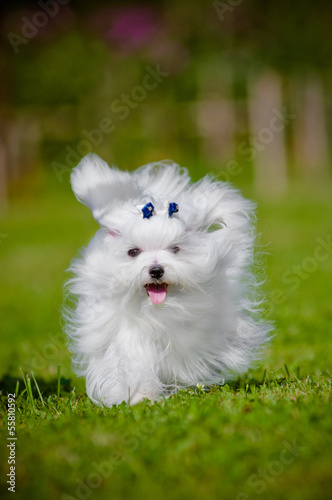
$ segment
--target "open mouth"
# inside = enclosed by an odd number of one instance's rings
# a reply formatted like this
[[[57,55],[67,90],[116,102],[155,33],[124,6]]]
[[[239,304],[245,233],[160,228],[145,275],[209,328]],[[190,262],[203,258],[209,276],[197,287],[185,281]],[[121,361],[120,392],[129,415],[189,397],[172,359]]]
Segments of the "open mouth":
[[[145,286],[147,293],[151,300],[153,304],[159,304],[163,303],[166,297],[167,293],[167,289],[168,285],[165,283],[158,284],[156,283],[150,283],[145,285]]]

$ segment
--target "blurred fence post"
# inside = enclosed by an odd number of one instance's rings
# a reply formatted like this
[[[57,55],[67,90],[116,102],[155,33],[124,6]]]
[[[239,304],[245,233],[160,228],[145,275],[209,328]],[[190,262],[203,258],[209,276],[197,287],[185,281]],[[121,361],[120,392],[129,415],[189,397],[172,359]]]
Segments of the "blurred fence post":
[[[30,111],[29,114],[25,113],[18,113],[14,116],[4,113],[0,123],[0,209],[6,209],[8,204],[8,192],[10,184],[14,184],[21,179],[23,175],[35,173],[40,163],[40,152],[41,132],[39,119],[36,113]]]
[[[234,156],[234,137],[235,123],[234,106],[232,101],[221,98],[217,100],[207,100],[199,101],[196,106],[196,111],[198,132],[202,141],[202,154],[205,159],[211,163],[220,166],[221,163]]]
[[[8,113],[2,108],[1,113],[2,117],[0,123],[0,209],[4,211],[7,207],[8,201],[8,187],[10,175],[10,152],[8,146],[8,139],[10,136],[11,121]]]
[[[294,130],[294,150],[295,162],[298,173],[312,181],[323,181],[327,179],[329,175],[328,142],[327,135],[327,127],[325,113],[325,98],[321,79],[317,76],[312,75],[305,80],[295,84],[295,100],[297,117]]]
[[[269,72],[263,74],[249,82],[249,94],[248,98],[250,131],[252,136],[252,140],[254,169],[254,184],[258,192],[268,195],[273,194],[282,194],[287,189],[287,166],[284,130],[287,125],[287,118],[284,110],[281,91],[281,79],[279,75],[275,73]]]
[[[7,155],[3,133],[0,136],[0,209],[5,209],[7,205]]]

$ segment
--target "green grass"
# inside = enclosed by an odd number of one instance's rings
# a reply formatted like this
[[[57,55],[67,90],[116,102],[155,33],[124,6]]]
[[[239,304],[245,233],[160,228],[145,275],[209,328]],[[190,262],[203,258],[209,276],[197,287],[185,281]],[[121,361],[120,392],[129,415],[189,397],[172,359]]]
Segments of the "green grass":
[[[191,389],[154,404],[143,402],[132,408],[125,404],[111,409],[96,407],[85,397],[84,382],[73,375],[60,323],[60,311],[65,270],[78,248],[87,242],[96,227],[87,210],[78,204],[62,184],[43,195],[16,200],[7,216],[0,219],[0,242],[1,287],[0,291],[1,329],[0,367],[2,424],[1,477],[3,492],[9,496],[5,482],[9,470],[7,440],[7,393],[16,392],[16,499],[137,499],[141,498],[194,499],[208,498],[241,500],[258,498],[304,500],[329,498],[331,490],[332,434],[331,378],[332,344],[331,324],[332,312],[330,293],[332,254],[312,267],[313,271],[303,273],[319,244],[317,238],[327,239],[332,232],[330,219],[332,201],[322,193],[315,196],[299,191],[283,200],[259,201],[259,225],[263,244],[268,243],[267,274],[268,314],[276,323],[276,335],[259,366],[247,375],[231,384],[206,391],[201,388]],[[294,266],[299,266],[303,277],[289,285],[286,276],[294,278]]]

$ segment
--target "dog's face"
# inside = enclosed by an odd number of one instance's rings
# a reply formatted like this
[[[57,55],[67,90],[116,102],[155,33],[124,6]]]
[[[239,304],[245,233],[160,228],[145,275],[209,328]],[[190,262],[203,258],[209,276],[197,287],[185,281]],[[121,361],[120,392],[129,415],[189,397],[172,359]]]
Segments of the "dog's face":
[[[186,290],[192,289],[205,279],[210,272],[211,264],[207,257],[208,249],[201,234],[187,229],[185,223],[178,217],[170,217],[166,214],[156,214],[148,220],[144,219],[138,214],[126,212],[121,219],[126,222],[116,231],[105,228],[104,244],[106,257],[110,271],[114,270],[114,278],[117,283],[118,290],[130,295],[139,295],[142,302],[147,300],[156,305],[169,303],[169,299],[177,297]]]
[[[94,217],[102,228],[88,247],[85,260],[88,264],[91,284],[99,293],[103,290],[109,290],[113,297],[119,296],[119,303],[129,303],[136,300],[151,306],[170,305],[185,301],[186,292],[201,290],[213,293],[213,281],[220,271],[221,266],[226,266],[229,256],[236,258],[237,248],[241,246],[241,229],[247,224],[252,206],[229,187],[206,178],[196,185],[191,185],[188,174],[175,165],[149,165],[131,174],[112,168],[95,155],[89,155],[74,169],[71,180],[76,197],[90,208]],[[141,208],[151,202],[154,208],[153,215],[146,218]],[[168,202],[179,205],[179,212],[170,214],[167,208]],[[192,295],[188,294],[188,301],[192,300]]]

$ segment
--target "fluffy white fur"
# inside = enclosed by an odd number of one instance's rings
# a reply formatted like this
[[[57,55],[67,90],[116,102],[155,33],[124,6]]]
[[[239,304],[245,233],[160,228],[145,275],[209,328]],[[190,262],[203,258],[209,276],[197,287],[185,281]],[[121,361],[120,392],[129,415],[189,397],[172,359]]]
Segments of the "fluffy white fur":
[[[230,185],[206,177],[196,184],[192,184],[186,170],[171,162],[152,163],[130,173],[111,168],[96,155],[90,154],[74,169],[71,178],[72,188],[78,200],[90,208],[94,217],[101,227],[78,259],[74,260],[70,269],[75,275],[68,283],[70,295],[75,297],[74,306],[64,311],[75,373],[86,377],[87,393],[94,402],[109,406],[126,401],[134,404],[145,398],[153,400],[186,386],[219,384],[235,375],[245,371],[257,357],[271,327],[261,322],[258,316],[257,283],[251,271],[254,256],[253,203],[246,200]],[[145,288],[148,283],[167,283],[167,296],[161,304],[153,303]],[[156,215],[144,220],[137,208],[149,202],[155,206]],[[163,267],[164,275],[159,279],[152,278],[148,270],[157,265]],[[176,202],[179,206],[179,212],[169,217],[164,203]],[[128,256],[128,251],[134,248],[141,250],[137,256]]]

